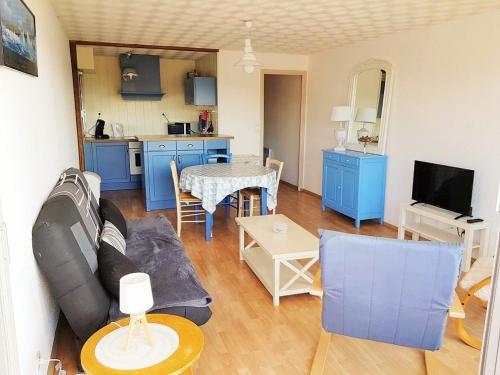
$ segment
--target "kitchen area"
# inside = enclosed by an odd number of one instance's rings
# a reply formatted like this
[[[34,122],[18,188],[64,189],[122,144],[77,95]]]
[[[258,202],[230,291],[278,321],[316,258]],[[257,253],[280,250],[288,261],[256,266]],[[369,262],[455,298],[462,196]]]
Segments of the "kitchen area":
[[[175,208],[176,204],[174,188],[169,163],[174,159],[179,173],[188,166],[203,164],[203,154],[230,154],[230,143],[233,136],[217,134],[217,52],[196,51],[152,50],[141,48],[129,49],[125,47],[78,45],[76,49],[79,86],[84,169],[98,174],[101,178],[101,190],[142,189],[146,211],[167,208]]]

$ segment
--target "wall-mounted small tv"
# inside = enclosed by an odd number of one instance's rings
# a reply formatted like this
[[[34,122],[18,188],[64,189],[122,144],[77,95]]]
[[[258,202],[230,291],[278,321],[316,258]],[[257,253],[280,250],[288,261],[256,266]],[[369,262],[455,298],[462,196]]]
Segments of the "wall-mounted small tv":
[[[474,170],[465,169],[449,166],[425,162],[416,160],[414,167],[414,175],[413,182],[412,199],[420,203],[425,203],[458,213],[464,216],[471,216],[472,212],[471,204],[474,174]]]

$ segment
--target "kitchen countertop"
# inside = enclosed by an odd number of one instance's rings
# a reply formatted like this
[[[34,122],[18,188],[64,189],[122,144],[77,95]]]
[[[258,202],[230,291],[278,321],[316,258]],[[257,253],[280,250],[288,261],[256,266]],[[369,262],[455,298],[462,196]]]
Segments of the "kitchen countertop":
[[[234,139],[234,136],[219,134],[209,134],[201,135],[197,134],[185,135],[176,135],[172,134],[170,135],[144,135],[121,137],[116,137],[118,138],[111,137],[108,139],[96,139],[92,137],[85,137],[83,141],[88,142],[138,142],[160,141],[187,140],[194,140],[227,139]]]
[[[137,137],[133,136],[127,136],[125,137],[111,137],[107,139],[96,139],[93,137],[86,137],[84,138],[84,142],[98,142],[96,143],[103,142],[107,142],[105,143],[114,142],[138,142]]]
[[[137,136],[138,141],[144,142],[153,141],[158,141],[181,140],[200,140],[221,139],[234,139],[233,136],[218,134],[211,134],[201,135],[197,134],[185,135],[175,135],[141,135]]]

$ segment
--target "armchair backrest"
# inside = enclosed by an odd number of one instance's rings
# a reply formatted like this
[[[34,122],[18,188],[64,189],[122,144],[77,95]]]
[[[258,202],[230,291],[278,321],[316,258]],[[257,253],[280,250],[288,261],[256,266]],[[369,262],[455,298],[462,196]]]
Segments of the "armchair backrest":
[[[459,274],[463,245],[422,241],[407,241],[347,234],[323,230],[320,233],[320,258],[322,274],[323,298],[322,325],[326,331],[349,336],[428,350],[436,350],[440,348],[449,310]]]

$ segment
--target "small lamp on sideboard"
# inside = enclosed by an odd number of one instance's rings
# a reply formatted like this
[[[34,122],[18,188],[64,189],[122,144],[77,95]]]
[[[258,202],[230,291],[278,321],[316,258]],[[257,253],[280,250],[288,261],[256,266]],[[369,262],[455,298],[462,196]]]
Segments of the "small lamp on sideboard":
[[[335,129],[335,136],[337,141],[337,145],[333,150],[338,151],[342,152],[345,151],[345,144],[347,131],[344,125],[345,122],[349,122],[351,119],[351,107],[347,106],[333,106],[331,114],[331,121],[340,123],[340,127]]]

